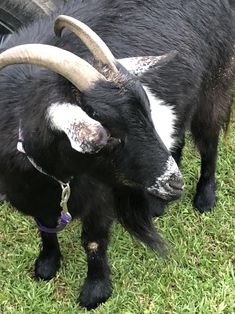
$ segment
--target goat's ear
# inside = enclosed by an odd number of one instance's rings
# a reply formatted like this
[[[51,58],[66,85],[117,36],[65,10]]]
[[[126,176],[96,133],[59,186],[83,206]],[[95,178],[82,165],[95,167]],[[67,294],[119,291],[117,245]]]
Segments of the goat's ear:
[[[102,125],[97,121],[88,116],[79,106],[68,103],[55,103],[50,105],[47,112],[47,117],[49,121],[50,127],[55,130],[60,131],[65,133],[70,141],[72,148],[81,153],[96,153],[102,148],[107,145],[108,139],[108,135],[106,131]]]
[[[117,61],[133,75],[140,76],[152,68],[159,66],[160,66],[171,60],[176,56],[177,52],[178,51],[172,51],[168,53],[163,55],[157,56],[152,56],[134,57],[118,59]]]

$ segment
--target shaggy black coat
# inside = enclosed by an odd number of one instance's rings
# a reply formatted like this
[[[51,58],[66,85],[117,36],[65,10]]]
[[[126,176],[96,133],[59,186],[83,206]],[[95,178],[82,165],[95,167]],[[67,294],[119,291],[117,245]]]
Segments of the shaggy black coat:
[[[157,0],[128,0],[122,1],[112,0],[88,1],[80,6],[74,1],[59,9],[53,17],[43,19],[11,36],[2,49],[25,43],[42,43],[57,46],[72,52],[89,61],[94,62],[87,49],[75,35],[65,30],[61,39],[54,36],[52,26],[56,15],[63,14],[75,17],[90,26],[107,44],[116,58],[150,55],[160,55],[173,51],[177,52],[173,58],[146,72],[140,78],[141,83],[149,87],[154,95],[164,101],[164,105],[172,108],[176,116],[174,137],[176,142],[170,151],[179,164],[186,130],[190,129],[201,156],[202,163],[201,172],[194,201],[195,206],[201,212],[210,210],[215,204],[215,173],[218,139],[221,128],[228,124],[231,108],[232,85],[235,71],[234,58],[235,29],[233,13],[228,1],[216,0]],[[111,294],[110,272],[106,256],[109,228],[115,214],[129,231],[154,249],[163,242],[154,231],[151,219],[152,212],[159,214],[162,210],[162,201],[148,195],[140,188],[127,187],[113,181],[110,173],[103,172],[104,168],[113,169],[111,164],[99,168],[99,163],[104,163],[102,156],[81,157],[79,169],[74,172],[74,154],[69,147],[68,140],[61,135],[55,139],[45,120],[45,109],[51,103],[57,101],[76,102],[77,96],[70,84],[56,74],[30,66],[11,66],[0,73],[0,109],[1,113],[0,140],[3,146],[0,152],[0,172],[5,184],[9,200],[20,210],[37,218],[43,224],[49,227],[55,226],[59,212],[60,187],[53,180],[34,169],[25,156],[15,150],[18,137],[19,118],[24,122],[25,147],[39,164],[48,172],[60,178],[75,176],[71,182],[72,194],[69,203],[69,210],[74,217],[79,215],[83,223],[82,242],[87,253],[88,267],[88,274],[79,298],[80,304],[90,309],[105,301]],[[115,91],[105,94],[100,85],[80,96],[80,105],[91,117],[99,107],[97,119],[110,130],[114,136],[123,139],[127,130],[125,121],[119,125],[121,120],[109,119],[117,113],[107,113],[107,104],[119,98]],[[41,232],[43,248],[36,262],[36,275],[40,278],[49,279],[54,276],[60,265],[61,255],[56,235]],[[150,129],[151,120],[149,116],[148,103],[139,85],[135,85],[142,103],[141,111]],[[162,146],[158,153],[158,165],[169,156]],[[150,137],[143,136],[142,144],[148,142],[146,149],[154,145]],[[147,180],[153,168],[145,167],[146,175],[137,180]],[[127,120],[132,121],[130,111],[118,104],[119,112],[127,110]],[[129,177],[135,177],[134,173],[139,166],[137,163],[128,173]],[[141,166],[149,155],[145,153],[140,158]],[[94,242],[98,245],[94,251],[89,244]],[[125,146],[113,148],[121,151]],[[130,160],[131,155],[126,155],[126,160]],[[131,163],[122,166],[127,169]],[[87,168],[87,158],[91,159]],[[98,102],[102,95],[102,103]]]

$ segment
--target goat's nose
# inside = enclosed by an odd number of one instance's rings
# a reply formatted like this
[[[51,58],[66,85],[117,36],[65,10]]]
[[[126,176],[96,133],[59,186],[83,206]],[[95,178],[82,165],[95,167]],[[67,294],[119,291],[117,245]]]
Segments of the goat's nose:
[[[169,179],[168,183],[171,188],[175,191],[180,190],[178,191],[182,191],[184,187],[184,184],[183,179],[181,175],[177,175],[173,174]]]
[[[153,195],[161,198],[168,201],[178,199],[182,194],[184,186],[183,179],[183,178],[175,162],[171,156],[167,162],[167,166],[165,172],[162,176],[158,177],[153,185],[147,188],[147,191]]]

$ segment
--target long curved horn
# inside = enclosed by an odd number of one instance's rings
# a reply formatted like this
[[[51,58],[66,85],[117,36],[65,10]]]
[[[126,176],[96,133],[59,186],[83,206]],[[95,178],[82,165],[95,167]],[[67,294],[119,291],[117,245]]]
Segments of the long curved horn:
[[[90,28],[85,24],[78,20],[69,16],[61,15],[56,18],[54,28],[55,34],[60,37],[62,32],[64,28],[68,28],[69,30],[73,32],[80,38],[97,60],[102,62],[104,64],[108,65],[114,72],[118,72],[117,68],[115,64],[115,59],[111,51],[100,37]]]
[[[0,68],[3,68],[9,65],[18,64],[32,64],[45,67],[53,71],[58,73],[63,76],[67,79],[81,91],[85,91],[87,89],[95,82],[100,79],[106,80],[102,74],[101,74],[87,62],[72,53],[62,49],[52,46],[40,44],[25,44],[27,45],[22,45],[11,48],[5,51],[0,54]]]

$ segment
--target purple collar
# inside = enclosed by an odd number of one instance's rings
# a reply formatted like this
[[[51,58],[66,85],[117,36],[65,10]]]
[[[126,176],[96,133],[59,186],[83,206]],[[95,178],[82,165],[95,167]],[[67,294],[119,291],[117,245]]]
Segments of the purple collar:
[[[57,233],[63,230],[66,226],[69,221],[70,223],[71,217],[72,216],[68,213],[64,213],[62,210],[60,220],[58,226],[54,228],[49,228],[42,225],[39,221],[39,220],[35,218],[35,221],[37,225],[39,230],[43,232],[50,233]]]

